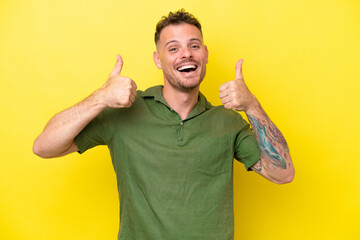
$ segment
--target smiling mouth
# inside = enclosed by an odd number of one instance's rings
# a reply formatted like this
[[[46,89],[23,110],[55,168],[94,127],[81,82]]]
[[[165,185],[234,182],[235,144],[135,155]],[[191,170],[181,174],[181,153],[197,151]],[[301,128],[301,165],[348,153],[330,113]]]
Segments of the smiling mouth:
[[[197,65],[189,64],[190,65],[185,65],[178,68],[176,69],[180,72],[191,72],[196,70],[197,69]]]

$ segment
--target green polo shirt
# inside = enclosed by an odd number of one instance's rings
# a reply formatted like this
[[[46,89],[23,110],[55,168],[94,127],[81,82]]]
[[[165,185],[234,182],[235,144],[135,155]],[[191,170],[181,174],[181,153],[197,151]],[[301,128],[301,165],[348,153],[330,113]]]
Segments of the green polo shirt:
[[[162,94],[162,86],[156,86],[143,91],[138,91],[137,97],[131,108],[113,109],[108,107],[100,114],[76,137],[75,142],[81,153],[97,145],[108,145],[114,169],[116,173],[120,202],[120,222],[118,240],[226,240],[233,239],[234,233],[233,200],[233,158],[239,160],[248,169],[260,159],[260,153],[257,143],[248,123],[237,113],[222,106],[213,107],[200,92],[197,104],[184,121],[178,114],[168,106]]]

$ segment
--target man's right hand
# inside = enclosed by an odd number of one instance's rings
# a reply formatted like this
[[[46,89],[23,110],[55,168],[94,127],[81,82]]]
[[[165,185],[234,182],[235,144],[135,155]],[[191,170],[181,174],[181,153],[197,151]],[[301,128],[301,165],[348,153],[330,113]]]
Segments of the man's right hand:
[[[133,102],[135,101],[137,85],[132,79],[122,76],[121,77],[121,72],[123,65],[123,61],[120,55],[117,55],[117,61],[115,66],[112,72],[111,72],[107,81],[104,85],[98,92],[100,99],[98,100],[107,107],[116,108],[127,108],[131,107]]]

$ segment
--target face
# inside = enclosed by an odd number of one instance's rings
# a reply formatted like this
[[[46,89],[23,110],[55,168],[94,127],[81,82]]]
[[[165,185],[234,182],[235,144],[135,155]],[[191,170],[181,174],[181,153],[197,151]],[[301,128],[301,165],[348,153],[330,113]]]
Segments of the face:
[[[158,68],[163,70],[165,85],[168,83],[174,88],[183,92],[188,92],[198,87],[205,76],[206,70],[206,65],[208,62],[208,51],[206,47],[203,43],[203,39],[201,33],[197,27],[189,24],[183,23],[185,24],[174,25],[170,25],[166,27],[161,31],[160,38],[157,44],[157,52],[154,52],[154,61]]]

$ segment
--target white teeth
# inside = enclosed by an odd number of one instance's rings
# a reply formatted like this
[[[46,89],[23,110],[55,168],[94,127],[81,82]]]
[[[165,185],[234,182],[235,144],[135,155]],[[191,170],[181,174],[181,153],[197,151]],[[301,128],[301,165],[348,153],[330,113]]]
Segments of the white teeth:
[[[196,68],[196,66],[194,65],[184,65],[186,66],[182,66],[177,69],[179,71],[191,68]]]

